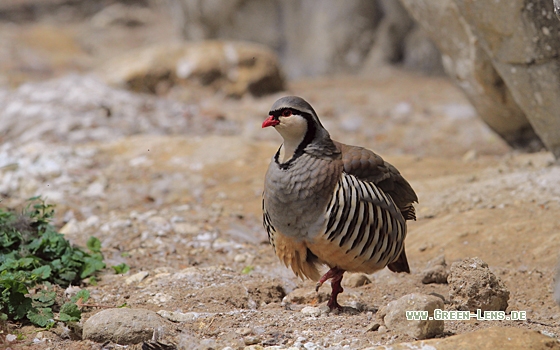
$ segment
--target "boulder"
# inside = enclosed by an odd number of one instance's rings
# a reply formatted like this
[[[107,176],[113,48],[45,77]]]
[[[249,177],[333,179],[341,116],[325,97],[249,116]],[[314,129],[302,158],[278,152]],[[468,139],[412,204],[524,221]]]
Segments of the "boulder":
[[[435,309],[444,310],[444,305],[443,300],[435,296],[415,293],[403,296],[397,300],[391,302],[379,311],[379,315],[383,320],[388,329],[398,334],[404,334],[417,339],[425,339],[434,337],[443,333],[444,327],[444,320],[438,320],[430,319],[433,315]],[[407,319],[407,311],[427,311],[430,318],[423,320],[411,320]]]
[[[212,41],[202,41],[200,42],[163,44],[141,48],[135,51],[124,54],[109,61],[99,68],[97,74],[105,81],[111,85],[128,89],[139,92],[154,93],[165,93],[172,87],[176,85],[184,85],[207,86],[216,91],[220,91],[231,97],[240,97],[248,93],[254,96],[261,96],[284,90],[286,84],[275,54],[270,50],[262,45],[246,42]]]
[[[444,67],[449,76],[462,88],[483,120],[513,147],[537,151],[543,143],[558,159],[560,155],[560,120],[557,116],[560,109],[560,63],[557,58],[560,51],[560,43],[557,39],[560,32],[560,23],[554,17],[552,1],[541,0],[528,3],[523,0],[516,0],[504,2],[494,2],[467,0],[401,0],[401,2],[434,41],[442,53]]]
[[[94,315],[84,322],[83,331],[83,338],[100,343],[111,342],[124,345],[129,344],[135,344],[152,339],[154,331],[167,330],[167,334],[173,328],[172,324],[153,311],[142,309],[116,308],[118,309],[106,309]]]
[[[514,100],[525,114],[537,134],[546,146],[556,157],[560,158],[560,85],[560,62],[558,58],[560,54],[560,23],[554,18],[553,5],[550,0],[527,1],[521,0],[508,1],[503,3],[468,0],[457,1],[459,10],[467,22],[471,25],[473,32],[479,39],[479,45],[488,53],[496,70],[510,91]]]
[[[509,292],[500,279],[491,272],[487,264],[478,258],[469,258],[452,264],[448,278],[448,282],[450,286],[450,298],[455,307],[459,310],[468,310],[472,312],[477,312],[477,308],[483,311],[504,311],[508,308]]]

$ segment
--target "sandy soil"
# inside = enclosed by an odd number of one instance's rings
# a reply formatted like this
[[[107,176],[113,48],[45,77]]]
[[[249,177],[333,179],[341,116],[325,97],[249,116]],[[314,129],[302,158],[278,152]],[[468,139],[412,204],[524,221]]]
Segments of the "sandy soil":
[[[196,101],[210,118],[224,118],[237,126],[234,136],[204,134],[197,136],[133,136],[106,143],[92,143],[78,146],[92,151],[90,166],[71,176],[86,177],[89,184],[103,179],[103,193],[88,199],[78,195],[66,197],[58,206],[57,223],[76,244],[83,244],[91,234],[102,240],[104,254],[110,265],[125,262],[132,268],[124,277],[107,272],[96,286],[85,285],[97,303],[110,308],[125,303],[133,308],[201,313],[198,320],[176,324],[176,328],[163,338],[186,348],[235,348],[250,344],[289,346],[308,343],[321,347],[358,349],[378,344],[389,344],[413,340],[403,334],[367,330],[376,320],[376,311],[391,301],[412,292],[442,295],[450,309],[448,284],[421,284],[422,272],[429,260],[443,254],[448,264],[469,257],[480,257],[511,291],[508,310],[527,310],[528,321],[446,321],[444,337],[493,326],[511,326],[538,330],[557,338],[560,334],[560,317],[552,296],[552,283],[560,245],[560,170],[549,153],[523,154],[514,153],[481,122],[462,94],[445,78],[427,77],[394,69],[382,69],[373,77],[342,76],[289,82],[289,93],[303,96],[313,104],[335,140],[371,148],[398,167],[419,195],[418,220],[410,223],[406,244],[412,272],[408,276],[384,270],[370,276],[372,283],[361,287],[346,287],[339,301],[360,311],[324,314],[316,318],[300,312],[305,305],[323,306],[330,289],[327,284],[315,295],[313,282],[299,280],[276,259],[260,223],[260,198],[265,170],[281,139],[273,130],[260,130],[260,125],[273,101],[283,94],[257,99],[228,100],[216,95]],[[41,342],[30,344],[40,330],[27,325],[19,330],[27,339],[19,345],[39,349],[86,349],[102,347],[88,341],[65,339],[54,332],[41,331]],[[81,69],[86,71],[108,54],[109,49],[78,54]],[[88,25],[72,23],[62,27],[78,44]],[[126,278],[143,270],[150,273],[143,281],[126,284]],[[282,303],[285,295],[306,294],[301,304]],[[138,45],[138,30],[127,37],[122,29],[110,40],[135,38]],[[101,308],[86,308],[85,321]],[[26,197],[8,199],[6,204],[22,202]],[[3,40],[20,38],[12,31]],[[29,24],[24,30],[32,31],[38,24]],[[146,41],[158,39],[154,33]],[[90,41],[93,48],[100,42]],[[162,35],[171,33],[167,27]]]

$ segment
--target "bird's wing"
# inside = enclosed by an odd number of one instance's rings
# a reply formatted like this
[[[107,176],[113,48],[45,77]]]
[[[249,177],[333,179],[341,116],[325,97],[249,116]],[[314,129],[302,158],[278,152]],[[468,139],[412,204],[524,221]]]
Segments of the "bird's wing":
[[[349,271],[372,273],[396,261],[400,255],[404,253],[404,240],[406,236],[406,225],[405,220],[393,200],[371,181],[360,180],[356,176],[344,173],[336,187],[332,198],[327,208],[327,222],[324,234],[316,236],[309,246],[310,250],[321,260],[332,268],[336,267]]]
[[[344,172],[355,176],[362,181],[372,182],[392,198],[406,220],[411,220],[415,219],[415,211],[412,203],[417,202],[418,199],[416,194],[410,185],[393,165],[383,160],[383,158],[371,151],[361,147],[346,145],[338,142],[334,142],[341,151],[344,170]]]

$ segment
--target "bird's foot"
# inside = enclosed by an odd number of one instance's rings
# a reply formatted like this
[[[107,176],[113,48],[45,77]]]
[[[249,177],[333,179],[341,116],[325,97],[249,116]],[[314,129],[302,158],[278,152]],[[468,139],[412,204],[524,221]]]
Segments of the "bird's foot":
[[[341,305],[337,302],[336,298],[333,299],[332,294],[331,297],[328,302],[327,305],[331,311],[338,310],[338,311],[342,311],[343,309]]]
[[[323,275],[316,285],[316,290],[317,292],[324,282],[331,279],[332,293],[330,299],[326,305],[332,310],[336,309],[340,310],[343,308],[337,303],[337,298],[338,294],[342,293],[343,289],[341,283],[345,270],[340,269],[336,267],[329,269],[329,271]]]

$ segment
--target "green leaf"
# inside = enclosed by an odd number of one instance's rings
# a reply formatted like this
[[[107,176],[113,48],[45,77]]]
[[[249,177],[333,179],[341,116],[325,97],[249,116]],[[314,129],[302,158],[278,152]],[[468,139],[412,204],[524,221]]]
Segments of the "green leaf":
[[[85,265],[84,263],[84,268],[80,274],[80,278],[85,278],[91,275],[96,272],[96,271],[101,270],[107,266],[102,261],[89,257],[88,257],[84,259]]]
[[[45,265],[40,267],[39,267],[30,272],[32,273],[32,276],[36,276],[42,280],[46,280],[50,277],[52,270],[50,266],[49,265]]]
[[[99,253],[101,248],[101,244],[100,240],[95,237],[91,236],[88,240],[86,244],[86,245],[90,251],[95,253]]]
[[[60,284],[67,285],[77,279],[78,275],[75,271],[67,271],[59,274],[61,282],[59,282]],[[63,280],[64,282],[64,283],[62,282]]]
[[[11,302],[15,302],[18,304],[11,304],[15,306],[13,314],[15,320],[23,319],[26,315],[27,313],[32,307],[31,299],[24,296],[18,295],[17,297],[13,295],[11,299],[10,297]]]
[[[41,195],[37,195],[39,196],[30,197],[27,201],[31,202],[32,201],[40,200],[41,199]]]
[[[1,292],[0,301],[0,309],[5,312],[14,319],[21,319],[25,317],[27,312],[31,307],[31,298],[24,296],[28,294],[27,287],[21,281],[7,279],[3,279],[2,281],[3,291],[0,287]]]
[[[86,303],[89,298],[90,294],[88,290],[86,289],[82,289],[73,296],[72,295],[71,300],[74,304],[75,303],[80,299],[82,299],[82,303]]]
[[[81,312],[75,303],[66,302],[62,307],[61,307],[59,315],[59,320],[66,322],[75,321],[79,321],[81,317]]]
[[[246,266],[246,268],[245,266],[241,272],[243,274],[247,274],[251,273],[254,269],[254,267],[252,266]]]
[[[55,302],[56,298],[56,292],[52,290],[41,290],[36,294],[31,297],[34,302],[36,308],[37,307],[48,307],[52,306]]]
[[[32,308],[27,312],[27,316],[30,321],[35,324],[41,327],[47,327],[54,324],[54,316],[51,308]]]
[[[117,274],[123,274],[129,271],[130,269],[130,267],[125,263],[121,263],[121,264],[113,266],[111,266],[114,270],[116,275]]]

